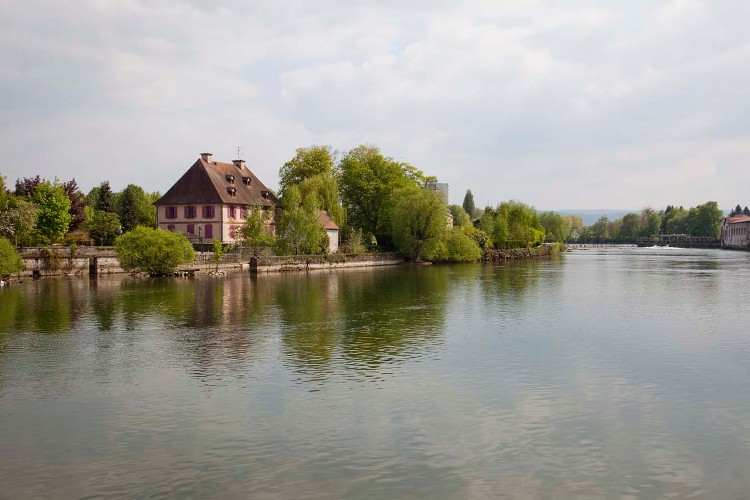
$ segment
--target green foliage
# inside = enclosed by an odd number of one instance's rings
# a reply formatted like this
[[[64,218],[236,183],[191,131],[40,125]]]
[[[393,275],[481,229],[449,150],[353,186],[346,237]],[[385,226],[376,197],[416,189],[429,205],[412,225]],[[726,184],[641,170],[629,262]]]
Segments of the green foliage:
[[[130,231],[140,224],[149,227],[156,227],[156,209],[153,205],[153,196],[147,193],[140,187],[130,183],[116,198],[116,212],[119,217],[124,231]]]
[[[640,218],[640,237],[650,237],[654,235],[658,235],[661,227],[661,218],[655,210],[649,207],[647,207],[642,210]]]
[[[260,206],[253,206],[250,210],[246,217],[245,225],[235,230],[235,238],[239,240],[240,244],[250,248],[256,257],[260,254],[263,249],[273,246],[274,242],[274,237],[268,233],[265,229],[268,223],[264,212]]]
[[[361,229],[366,236],[375,235],[380,245],[389,240],[388,216],[391,205],[391,193],[398,189],[422,187],[428,179],[423,173],[407,163],[400,163],[382,155],[379,149],[373,146],[362,145],[347,152],[340,164],[340,185],[342,198],[349,225]]]
[[[19,272],[23,269],[24,266],[23,261],[12,243],[7,239],[3,237],[0,237],[0,277],[7,277],[14,273]]]
[[[627,241],[631,242],[636,240],[641,233],[641,222],[642,218],[637,214],[631,213],[626,215],[622,218],[622,222],[620,230],[620,237],[623,241]]]
[[[310,203],[327,212],[338,226],[343,227],[345,223],[345,213],[340,201],[340,196],[337,178],[329,173],[327,174],[323,173],[305,179],[298,185],[302,199],[306,200],[311,197]]]
[[[111,189],[109,181],[104,181],[99,186],[92,189],[87,196],[87,204],[98,211],[109,212],[115,212],[115,203],[114,194]]]
[[[188,239],[183,235],[166,231],[140,226],[116,239],[115,244],[118,259],[123,269],[130,271],[146,272],[152,275],[164,275],[174,272],[179,265],[194,261],[195,257],[194,250]]]
[[[475,209],[476,209],[473,195],[471,190],[467,190],[463,202],[462,207],[467,214],[471,217],[475,217]]]
[[[599,242],[606,242],[610,240],[609,224],[609,220],[607,216],[602,216],[597,221],[592,227],[593,238]]]
[[[716,238],[720,238],[721,225],[723,218],[723,212],[719,208],[717,202],[710,201],[689,210],[689,218],[690,234],[693,236],[700,236]]]
[[[461,227],[471,225],[471,220],[469,215],[464,209],[464,208],[458,205],[449,205],[449,208],[453,217],[453,225],[457,227]]]
[[[454,228],[447,231],[446,234],[443,249],[437,259],[446,262],[473,262],[479,260],[482,255],[482,251],[474,239],[467,235],[462,228]]]
[[[120,221],[118,217],[115,213],[106,212],[94,210],[87,206],[87,217],[84,223],[84,229],[94,241],[96,245],[103,246],[109,246],[113,244],[115,240],[122,231]]]
[[[490,236],[495,247],[500,248],[526,247],[542,243],[545,238],[545,229],[538,214],[534,208],[520,202],[512,200],[499,204],[496,209],[486,208],[480,220],[479,228]]]
[[[314,146],[306,148],[297,148],[295,157],[284,164],[279,171],[279,182],[282,198],[285,189],[293,185],[297,185],[310,178],[318,176],[322,176],[326,178],[332,178],[334,174],[335,153],[330,146]]]
[[[313,254],[325,253],[328,249],[328,236],[317,218],[317,208],[313,198],[306,199],[304,205],[297,185],[291,185],[285,189],[285,193],[282,203],[283,207],[277,231],[277,253],[284,255]]]
[[[216,264],[216,270],[218,273],[218,267],[221,260],[225,253],[224,246],[220,240],[214,240],[212,248],[213,252],[213,259]]]
[[[461,229],[466,235],[473,239],[481,251],[493,248],[493,245],[491,236],[482,230],[474,227],[471,223],[470,225],[464,226]]]
[[[440,249],[440,244],[445,236],[447,223],[445,207],[437,192],[420,188],[412,187],[395,191],[389,213],[390,233],[394,243],[399,251],[408,258],[415,261],[428,260],[436,256]]]
[[[71,203],[62,186],[57,182],[53,184],[48,181],[42,181],[38,185],[31,199],[39,209],[36,225],[36,231],[43,238],[51,243],[56,243],[61,241],[68,230],[72,217],[70,213]]]
[[[8,197],[6,191],[6,180],[4,176],[0,173],[0,212],[7,210],[8,206]]]
[[[364,238],[361,229],[353,229],[355,230],[350,230],[345,240],[339,249],[339,252],[348,255],[359,255],[367,252],[367,248],[364,242]]]
[[[14,242],[16,246],[27,246],[32,244],[33,237],[39,211],[35,204],[29,201],[24,198],[11,195],[7,200],[7,209],[0,212],[0,236],[6,237]]]
[[[570,234],[571,229],[570,224],[567,220],[558,213],[549,211],[551,212],[543,212],[539,217],[540,222],[544,229],[547,241],[551,240],[557,242],[563,242],[567,240]]]

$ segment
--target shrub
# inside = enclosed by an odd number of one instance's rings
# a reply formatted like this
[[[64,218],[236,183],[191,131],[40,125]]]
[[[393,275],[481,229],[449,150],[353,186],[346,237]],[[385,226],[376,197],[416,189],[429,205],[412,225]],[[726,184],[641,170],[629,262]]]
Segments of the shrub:
[[[449,262],[474,262],[481,258],[482,252],[476,242],[463,231],[459,228],[455,228],[448,231],[438,259],[439,260]]]
[[[164,275],[173,273],[179,265],[194,261],[195,253],[188,239],[183,235],[158,229],[152,229],[141,226],[119,237],[115,241],[117,257],[124,270],[146,272],[153,276]]]
[[[23,261],[13,245],[9,240],[3,237],[0,237],[0,277],[5,277],[22,270],[24,266]]]

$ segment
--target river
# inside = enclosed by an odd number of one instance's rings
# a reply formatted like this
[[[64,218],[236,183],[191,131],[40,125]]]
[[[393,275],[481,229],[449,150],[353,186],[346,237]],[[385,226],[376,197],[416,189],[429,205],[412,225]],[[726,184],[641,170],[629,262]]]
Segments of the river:
[[[38,280],[0,290],[0,498],[144,497],[175,496],[211,498],[631,498],[678,497],[743,498],[750,492],[750,253],[711,250],[610,248],[574,251],[554,260],[490,265],[399,267],[253,277],[241,272],[220,278],[139,280],[128,277]]]

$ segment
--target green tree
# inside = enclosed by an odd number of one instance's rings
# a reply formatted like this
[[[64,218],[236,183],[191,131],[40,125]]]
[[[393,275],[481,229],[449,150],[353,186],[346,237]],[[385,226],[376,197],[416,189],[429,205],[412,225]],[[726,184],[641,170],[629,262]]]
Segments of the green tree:
[[[545,230],[546,238],[557,242],[562,242],[566,241],[570,233],[570,226],[567,220],[559,214],[555,212],[545,212],[539,215],[540,222],[544,229]]]
[[[240,244],[250,248],[254,256],[259,256],[263,249],[273,246],[275,238],[266,231],[266,227],[268,223],[264,212],[260,206],[253,206],[250,210],[246,218],[244,225],[235,230],[235,238],[240,239]]]
[[[394,193],[392,205],[389,212],[390,234],[398,250],[408,258],[415,261],[428,260],[434,258],[440,249],[439,245],[445,237],[447,221],[445,207],[439,195],[435,191],[412,187],[400,190]]]
[[[328,247],[328,238],[325,230],[318,220],[317,215],[317,208],[314,204],[314,199],[310,198],[306,199],[304,205],[297,185],[291,185],[285,189],[282,201],[282,209],[279,224],[277,230],[277,251],[282,254],[316,254],[325,253]]]
[[[23,246],[31,244],[38,216],[39,210],[35,204],[29,201],[24,198],[11,195],[8,198],[6,210],[0,212],[0,235],[12,240],[16,246]]]
[[[723,212],[719,208],[717,202],[710,201],[689,210],[688,214],[690,230],[690,234],[694,236],[700,236],[716,238],[720,238],[721,225],[723,218]]]
[[[343,227],[345,223],[345,213],[343,207],[340,202],[340,196],[338,182],[335,176],[330,173],[323,173],[305,179],[298,185],[302,199],[312,198],[310,203],[327,212],[338,226]]]
[[[87,218],[84,224],[84,229],[98,246],[109,246],[113,244],[115,240],[122,231],[121,224],[117,214],[113,213],[94,210],[87,207]]]
[[[349,224],[355,228],[362,229],[366,236],[374,235],[379,245],[387,246],[389,238],[388,223],[389,210],[393,203],[391,196],[393,192],[400,189],[422,187],[429,179],[422,172],[410,165],[397,162],[381,154],[380,150],[373,146],[362,145],[347,152],[340,164],[340,185],[342,198]]]
[[[39,209],[36,225],[36,229],[40,236],[51,243],[56,243],[62,240],[67,231],[72,220],[70,213],[71,203],[62,186],[58,183],[52,183],[48,181],[42,181],[38,185],[31,199]]]
[[[19,272],[23,269],[24,265],[23,261],[13,244],[7,239],[3,237],[0,237],[0,279],[9,276],[14,273]]]
[[[445,248],[438,260],[449,262],[473,262],[478,260],[482,257],[482,252],[476,241],[465,233],[462,228],[452,228],[446,232],[444,247]]]
[[[284,164],[279,171],[279,183],[282,196],[286,188],[293,185],[298,185],[307,179],[321,175],[328,178],[333,177],[335,173],[334,168],[336,152],[329,146],[313,146],[305,148],[297,148],[295,157]]]
[[[622,224],[620,230],[620,236],[623,242],[635,242],[641,233],[641,218],[638,214],[632,213],[628,213],[622,219]]]
[[[591,227],[593,240],[597,242],[606,242],[610,240],[609,225],[609,219],[605,216],[601,216]]]
[[[514,200],[510,200],[502,203],[498,206],[496,220],[499,218],[505,221],[507,225],[507,242],[514,246],[530,246],[543,242],[545,238],[545,232],[538,214],[534,208],[523,203]],[[498,238],[497,243],[501,243]]]
[[[568,239],[572,241],[578,240],[584,229],[583,221],[580,216],[570,215],[563,216],[570,229]]]
[[[89,205],[93,206],[95,210],[106,212],[115,212],[115,207],[114,194],[112,191],[109,181],[103,181],[98,188],[99,189],[93,188],[97,191],[92,190],[90,193],[91,197],[95,196],[95,199],[89,200]]]
[[[116,198],[116,212],[120,219],[124,231],[129,231],[140,225],[151,227],[156,227],[156,210],[153,204],[153,196],[147,193],[139,186],[130,183]]]
[[[471,217],[475,217],[475,204],[473,195],[471,190],[467,190],[463,202],[462,207],[467,214]]]
[[[661,219],[656,211],[653,208],[647,207],[642,210],[640,217],[640,236],[645,237],[650,237],[659,233],[661,226]]]
[[[450,205],[449,208],[453,217],[453,225],[457,227],[462,227],[471,224],[471,220],[469,214],[465,211],[463,207],[458,205]]]
[[[220,240],[214,240],[212,249],[213,251],[213,259],[216,265],[215,271],[218,272],[220,262],[225,253],[224,246]]]
[[[195,255],[193,248],[188,239],[183,235],[158,229],[153,229],[140,226],[117,238],[115,244],[118,259],[122,268],[128,271],[146,272],[153,276],[170,274],[174,272],[178,266],[194,261]]]
[[[6,181],[5,177],[0,174],[0,212],[7,210],[8,206],[8,197],[6,191]]]

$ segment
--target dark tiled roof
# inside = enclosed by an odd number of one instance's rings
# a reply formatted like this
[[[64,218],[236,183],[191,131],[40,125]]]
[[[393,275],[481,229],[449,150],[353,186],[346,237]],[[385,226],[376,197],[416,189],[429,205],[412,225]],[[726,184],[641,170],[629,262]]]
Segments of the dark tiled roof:
[[[330,216],[327,211],[319,210],[317,217],[319,223],[327,230],[339,230],[339,228]]]
[[[221,203],[225,204],[258,205],[266,207],[274,207],[278,205],[278,200],[270,190],[244,165],[240,168],[233,163],[207,162],[199,158],[185,173],[154,205],[197,204],[208,204]],[[234,176],[234,183],[228,181],[228,176]],[[244,179],[249,179],[249,184],[245,183]],[[229,192],[234,188],[234,196]]]

